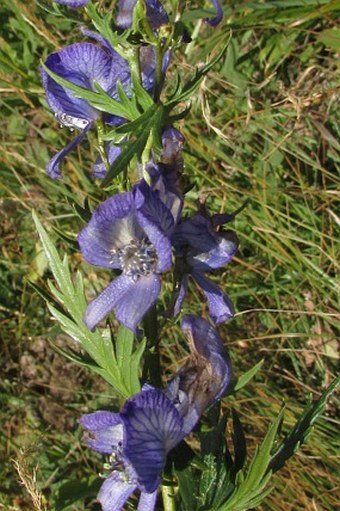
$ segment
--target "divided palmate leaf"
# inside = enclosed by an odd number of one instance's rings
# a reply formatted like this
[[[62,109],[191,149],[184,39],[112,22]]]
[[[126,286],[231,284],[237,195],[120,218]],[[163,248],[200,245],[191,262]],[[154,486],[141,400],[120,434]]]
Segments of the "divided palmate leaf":
[[[231,34],[227,41],[216,55],[207,64],[196,70],[194,76],[186,83],[181,87],[177,87],[176,91],[166,104],[166,106],[170,109],[174,108],[177,104],[183,101],[190,99],[199,86],[203,79],[207,74],[218,62],[223,56],[229,44],[231,39]]]
[[[58,322],[63,330],[82,346],[94,362],[84,361],[81,356],[77,361],[70,351],[68,356],[75,361],[90,368],[102,376],[107,382],[111,384],[117,393],[126,398],[139,390],[138,372],[139,364],[144,348],[144,343],[140,344],[135,352],[133,352],[133,339],[127,338],[126,334],[121,334],[122,338],[118,339],[119,352],[116,358],[110,336],[98,331],[91,332],[84,323],[83,318],[87,304],[86,303],[81,275],[78,273],[73,282],[66,257],[62,260],[45,230],[34,212],[33,218],[45,252],[50,268],[56,282],[57,286],[50,281],[49,285],[52,296],[63,306],[67,313],[60,308],[55,306],[55,302],[51,302],[47,293],[43,296],[46,300],[51,313]],[[122,358],[132,361],[128,370]],[[126,340],[128,346],[123,346]]]

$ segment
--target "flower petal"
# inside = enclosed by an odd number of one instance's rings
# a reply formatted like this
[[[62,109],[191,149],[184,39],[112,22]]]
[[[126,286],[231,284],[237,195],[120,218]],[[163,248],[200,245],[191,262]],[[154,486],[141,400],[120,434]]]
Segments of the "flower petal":
[[[141,493],[137,509],[137,511],[153,511],[155,507],[157,498],[157,489],[155,492],[151,493],[141,492]]]
[[[187,291],[188,283],[188,274],[184,274],[180,283],[180,286],[178,294],[176,300],[174,308],[174,315],[175,317],[179,313],[181,308]]]
[[[209,279],[205,277],[202,273],[198,272],[193,272],[192,276],[198,284],[202,289],[207,298],[209,307],[209,311],[210,315],[216,324],[220,324],[220,323],[230,319],[234,316],[234,309],[231,301],[227,295],[214,283]]]
[[[94,212],[88,224],[83,228],[78,237],[78,241],[84,258],[90,263],[97,266],[111,268],[121,268],[119,258],[115,251],[129,244],[132,240],[141,239],[143,235],[143,231],[138,224],[136,218],[132,192],[127,192],[114,195],[102,203],[98,207]]]
[[[136,488],[136,485],[132,483],[125,479],[123,475],[119,471],[114,471],[104,482],[100,490],[97,498],[102,506],[102,511],[121,511],[125,503]]]
[[[136,472],[140,489],[149,493],[154,492],[160,483],[160,476],[165,464],[167,454],[183,437],[182,427],[183,421],[175,407],[162,391],[154,389],[141,392],[128,400],[125,404],[120,414],[125,426],[125,433],[123,454],[129,461]]]
[[[141,225],[149,240],[154,246],[156,250],[158,258],[157,271],[161,272],[167,270],[171,265],[171,242],[169,236],[173,229],[174,223],[172,214],[159,198],[159,192],[153,190],[143,179],[134,189],[134,193],[136,206],[136,212],[139,224]]]
[[[173,236],[174,245],[180,255],[182,251],[186,255],[188,264],[195,270],[200,271],[207,271],[224,266],[232,257],[236,253],[238,246],[238,240],[236,236],[232,231],[220,232],[215,232],[212,226],[211,220],[200,214],[196,214],[191,218],[181,223],[177,226]]]
[[[86,310],[84,321],[90,330],[93,330],[102,319],[114,309],[117,319],[127,327],[135,332],[138,324],[157,298],[160,291],[160,278],[155,274],[139,277],[137,281],[134,281],[129,277],[122,274],[109,284],[99,296],[90,302]]]
[[[212,18],[207,18],[205,21],[212,26],[217,26],[221,21],[223,17],[223,10],[219,1],[217,0],[212,0],[212,2],[214,6],[216,11],[216,15]]]
[[[215,388],[215,394],[209,404],[221,398],[226,391],[232,377],[231,361],[227,350],[223,344],[221,337],[213,326],[207,321],[202,318],[192,314],[188,314],[183,316],[181,324],[182,329],[189,339],[191,353],[196,352],[205,358],[207,362],[211,364],[219,386]]]
[[[47,67],[60,76],[74,83],[87,89],[92,90],[94,81],[98,82],[103,89],[107,91],[113,86],[113,82],[112,70],[113,64],[111,55],[101,48],[91,43],[83,42],[70,45],[48,56],[45,63]],[[77,97],[68,89],[58,84],[51,78],[43,68],[41,68],[41,73],[48,103],[53,111],[58,115],[66,114],[76,119],[95,120],[98,116],[100,112],[93,107],[85,100]]]
[[[155,29],[168,22],[168,17],[160,1],[158,0],[146,0],[147,17],[149,21],[152,28]],[[119,0],[117,16],[116,17],[116,22],[117,26],[124,29],[128,28],[132,25],[133,17],[133,11],[136,4],[136,0]]]
[[[82,141],[89,130],[92,126],[92,123],[90,123],[70,142],[65,147],[52,157],[50,161],[46,164],[46,170],[50,177],[54,179],[58,179],[62,177],[62,174],[60,168],[60,164],[67,154],[72,150]]]
[[[86,438],[87,444],[93,449],[106,454],[112,454],[115,449],[123,440],[123,426],[119,414],[114,413],[107,411],[99,411],[92,413],[83,415],[80,419],[80,424],[85,428],[86,428],[89,434]]]
[[[238,240],[232,231],[219,234],[211,233],[209,234],[211,243],[210,247],[207,251],[207,245],[204,251],[194,250],[189,250],[188,253],[187,262],[194,270],[203,272],[222,267],[229,262],[238,249]]]
[[[121,147],[112,143],[106,145],[105,149],[109,166],[118,158],[122,151]],[[107,172],[107,168],[102,159],[99,155],[92,167],[92,172],[93,176],[100,179],[104,178]]]
[[[157,164],[151,161],[147,166],[147,171],[151,180],[151,188],[155,191],[157,190],[159,194],[159,198],[171,213],[173,218],[174,223],[171,227],[171,232],[180,218],[183,205],[183,195],[181,191],[178,178],[181,172],[177,167],[176,164],[167,164],[161,162]]]

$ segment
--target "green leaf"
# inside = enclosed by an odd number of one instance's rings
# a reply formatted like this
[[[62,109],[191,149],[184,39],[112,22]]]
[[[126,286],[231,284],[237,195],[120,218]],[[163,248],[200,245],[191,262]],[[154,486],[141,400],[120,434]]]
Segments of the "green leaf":
[[[232,436],[234,449],[234,462],[233,471],[235,474],[242,469],[245,463],[247,454],[247,450],[245,436],[243,430],[242,425],[236,412],[233,408],[232,410],[233,428],[233,432]]]
[[[336,50],[340,50],[340,28],[336,27],[335,27],[324,30],[318,34],[318,40],[322,42],[326,47]]]
[[[84,323],[83,318],[87,306],[83,291],[84,291],[82,279],[80,272],[76,275],[74,284],[69,268],[67,258],[61,259],[51,240],[34,212],[33,211],[32,215],[50,267],[56,283],[56,285],[50,281],[49,286],[54,297],[52,303],[49,299],[49,295],[42,296],[47,300],[48,307],[51,313],[61,326],[63,330],[81,345],[93,360],[95,364],[92,368],[96,366],[95,371],[103,376],[114,388],[118,393],[125,397],[129,397],[131,393],[125,384],[124,378],[115,356],[112,343],[110,337],[100,333],[98,330],[91,332]],[[67,310],[66,314],[59,306],[55,306],[55,298]]]
[[[221,50],[204,66],[199,69],[196,69],[195,75],[179,90],[172,96],[166,104],[169,110],[175,107],[179,102],[184,101],[191,98],[193,94],[197,89],[203,79],[206,75],[218,62],[224,54],[230,42],[231,38],[231,33],[226,43],[222,46]]]
[[[228,394],[233,393],[243,388],[255,375],[260,369],[263,365],[264,359],[260,360],[256,365],[241,376],[234,382],[233,382],[229,391],[228,390]]]
[[[136,140],[127,144],[125,149],[123,149],[119,156],[115,160],[108,170],[106,175],[104,179],[102,180],[101,187],[105,187],[116,177],[127,168],[132,159],[137,155],[141,155],[146,145],[150,132],[146,131],[141,133],[140,137]]]
[[[132,331],[124,326],[122,324],[119,328],[118,333],[115,339],[115,345],[117,362],[124,380],[124,382],[131,395],[140,391],[139,372],[139,364],[145,348],[145,341],[140,343],[139,344],[135,352],[133,351],[134,339],[134,335]]]
[[[129,107],[124,106],[122,103],[109,96],[98,84],[94,84],[98,91],[95,92],[75,84],[63,78],[49,69],[43,62],[42,66],[49,76],[55,80],[60,85],[72,91],[76,97],[81,98],[86,100],[95,108],[106,113],[119,116],[128,119],[133,120],[134,118],[132,107],[132,102]]]
[[[263,498],[265,488],[271,476],[271,471],[267,471],[271,457],[271,451],[273,447],[278,428],[281,423],[283,415],[283,408],[282,408],[275,422],[270,426],[261,446],[257,448],[246,474],[241,469],[237,474],[235,483],[236,485],[232,494],[225,504],[216,511],[244,511],[250,508],[249,503],[253,500]]]
[[[314,403],[310,403],[306,408],[294,427],[277,449],[272,457],[268,468],[274,472],[280,469],[291,456],[295,453],[297,448],[305,441],[311,432],[314,423],[318,417],[322,414],[327,400],[340,383],[340,375],[329,386],[322,394],[320,398]]]
[[[101,186],[104,187],[115,177],[124,170],[125,170],[134,156],[140,159],[147,143],[150,135],[153,135],[154,147],[159,145],[160,136],[160,132],[166,121],[166,112],[163,105],[152,104],[148,111],[139,116],[140,117],[116,130],[122,132],[133,132],[136,138],[133,142],[129,141],[126,146],[118,157],[110,167],[103,181]]]

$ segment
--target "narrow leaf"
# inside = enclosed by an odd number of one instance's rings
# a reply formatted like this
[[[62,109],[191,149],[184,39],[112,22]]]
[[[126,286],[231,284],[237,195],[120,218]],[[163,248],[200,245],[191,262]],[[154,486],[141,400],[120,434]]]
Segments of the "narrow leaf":
[[[287,459],[291,457],[300,445],[305,442],[311,431],[311,429],[316,419],[322,414],[327,400],[340,383],[340,375],[329,386],[322,394],[320,398],[314,403],[308,405],[300,418],[294,427],[276,451],[272,457],[269,465],[269,469],[275,472],[281,468],[285,463]]]
[[[241,376],[234,382],[233,383],[229,392],[227,393],[233,393],[241,389],[242,388],[252,379],[262,366],[264,362],[264,358],[260,361],[256,365]]]

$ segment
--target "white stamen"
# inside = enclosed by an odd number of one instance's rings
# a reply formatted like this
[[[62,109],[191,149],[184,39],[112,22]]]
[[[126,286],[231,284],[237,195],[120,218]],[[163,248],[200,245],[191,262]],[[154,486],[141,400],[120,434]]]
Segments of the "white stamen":
[[[70,127],[72,132],[74,128],[83,129],[89,124],[89,121],[86,119],[76,117],[69,115],[65,113],[55,113],[55,117],[61,122],[62,126],[68,127]]]

